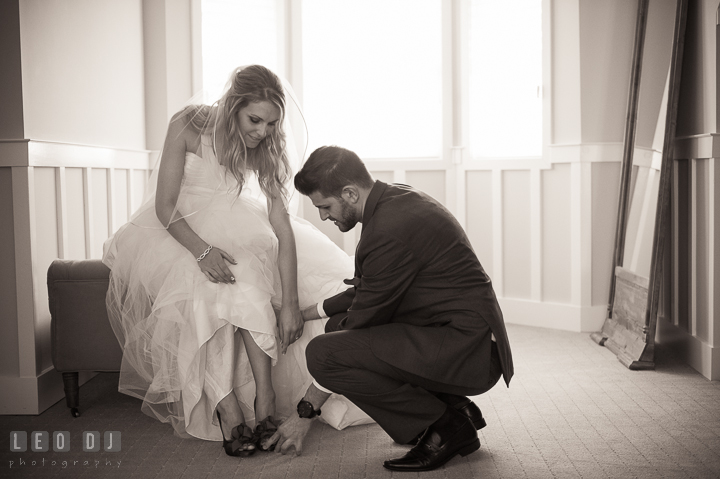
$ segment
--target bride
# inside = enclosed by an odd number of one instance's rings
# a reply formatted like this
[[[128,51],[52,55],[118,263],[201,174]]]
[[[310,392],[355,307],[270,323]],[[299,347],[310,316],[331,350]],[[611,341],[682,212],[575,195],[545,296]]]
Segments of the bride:
[[[304,349],[311,338],[324,331],[320,320],[303,323],[301,311],[348,287],[341,280],[354,276],[352,259],[313,226],[291,215],[288,186],[299,156],[290,129],[287,107],[298,104],[278,77],[265,67],[254,65],[235,70],[222,97],[212,105],[188,106],[173,116],[169,126],[156,177],[156,188],[132,218],[105,242],[103,261],[111,270],[107,304],[110,321],[124,351],[119,390],[142,400],[142,411],[172,425],[180,436],[222,441],[227,455],[246,456],[255,452],[276,429],[280,419],[289,416],[312,380],[305,364]],[[361,411],[342,397],[335,397],[335,405],[325,404],[324,419],[335,427],[370,421]],[[255,431],[248,425],[255,419]]]

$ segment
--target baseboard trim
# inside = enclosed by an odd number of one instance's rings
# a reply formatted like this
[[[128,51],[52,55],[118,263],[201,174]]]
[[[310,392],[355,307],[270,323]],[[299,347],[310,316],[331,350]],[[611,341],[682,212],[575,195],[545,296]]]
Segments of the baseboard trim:
[[[720,348],[711,345],[694,336],[674,325],[664,317],[659,317],[657,323],[657,327],[656,342],[669,347],[680,359],[688,364],[701,374],[708,379],[713,381],[720,380]]]
[[[601,330],[607,311],[607,305],[590,306],[582,307],[573,305],[557,303],[541,302],[511,298],[498,298],[503,314],[506,323],[577,332],[591,332]]]

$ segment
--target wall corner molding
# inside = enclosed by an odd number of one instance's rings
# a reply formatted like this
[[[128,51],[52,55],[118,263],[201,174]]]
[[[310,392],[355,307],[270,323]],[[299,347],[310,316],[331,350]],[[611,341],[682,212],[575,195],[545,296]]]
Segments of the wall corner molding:
[[[667,318],[658,315],[657,328],[657,336],[656,343],[663,345],[667,345],[682,360],[709,380],[714,381],[720,380],[720,348],[714,346],[703,341],[697,337],[692,335],[671,323]]]

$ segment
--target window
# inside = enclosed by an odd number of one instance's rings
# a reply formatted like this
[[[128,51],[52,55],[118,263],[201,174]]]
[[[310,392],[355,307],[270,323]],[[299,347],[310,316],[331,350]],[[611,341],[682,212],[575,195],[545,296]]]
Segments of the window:
[[[303,0],[303,101],[310,134],[310,150],[328,143],[350,148],[364,158],[440,157],[442,147],[441,0],[368,0],[349,2],[333,0]]]
[[[469,143],[473,157],[524,157],[541,156],[542,152],[542,65],[541,0],[515,0],[511,2],[502,2],[495,0],[472,0],[470,27],[470,122]]]
[[[290,65],[300,65],[303,79],[301,96],[309,132],[309,152],[320,145],[335,144],[354,150],[364,159],[443,159],[443,146],[467,146],[474,159],[538,157],[542,155],[542,0],[459,0],[452,4],[469,7],[468,32],[460,37],[469,40],[466,71],[469,76],[467,98],[444,94],[443,65],[448,66],[448,55],[455,55],[449,35],[443,34],[444,0],[291,0],[294,7],[287,11],[288,3],[277,0],[202,0],[202,22],[203,83],[206,91],[216,98],[233,68],[243,64],[260,63],[282,74],[285,68],[285,38],[302,42],[301,58],[291,58]],[[468,107],[468,135],[464,145],[443,145],[443,133],[453,119],[443,107],[443,99],[453,97]],[[292,12],[301,12],[301,35],[290,30],[288,20]]]
[[[202,37],[203,85],[207,98],[214,100],[218,98],[233,69],[241,65],[262,64],[274,71],[278,71],[280,54],[279,35],[281,18],[276,2],[264,0],[202,0]]]

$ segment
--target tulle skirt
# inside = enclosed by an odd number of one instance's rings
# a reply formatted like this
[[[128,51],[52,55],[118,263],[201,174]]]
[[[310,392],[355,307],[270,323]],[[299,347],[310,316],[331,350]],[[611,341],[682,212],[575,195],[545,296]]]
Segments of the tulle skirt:
[[[214,413],[217,403],[233,390],[237,396],[248,423],[253,425],[255,384],[239,328],[249,331],[257,345],[272,359],[277,414],[281,419],[294,413],[296,405],[312,381],[306,367],[305,348],[312,338],[324,331],[324,321],[306,322],[302,338],[289,347],[286,355],[279,354],[274,306],[281,305],[281,290],[277,262],[277,240],[262,204],[242,196],[215,194],[201,209],[186,217],[188,224],[204,241],[231,254],[238,264],[228,265],[236,280],[234,285],[211,283],[201,271],[195,258],[160,225],[152,207],[140,213],[106,242],[103,261],[112,269],[107,304],[110,321],[124,351],[118,390],[142,400],[142,409],[146,414],[171,424],[179,435],[219,441],[223,438]],[[353,260],[323,234],[304,220],[292,217],[298,260],[298,290],[301,309],[310,306],[346,288],[343,279],[353,277]],[[322,419],[337,428],[371,421],[368,417],[343,397],[333,396],[323,408]]]

